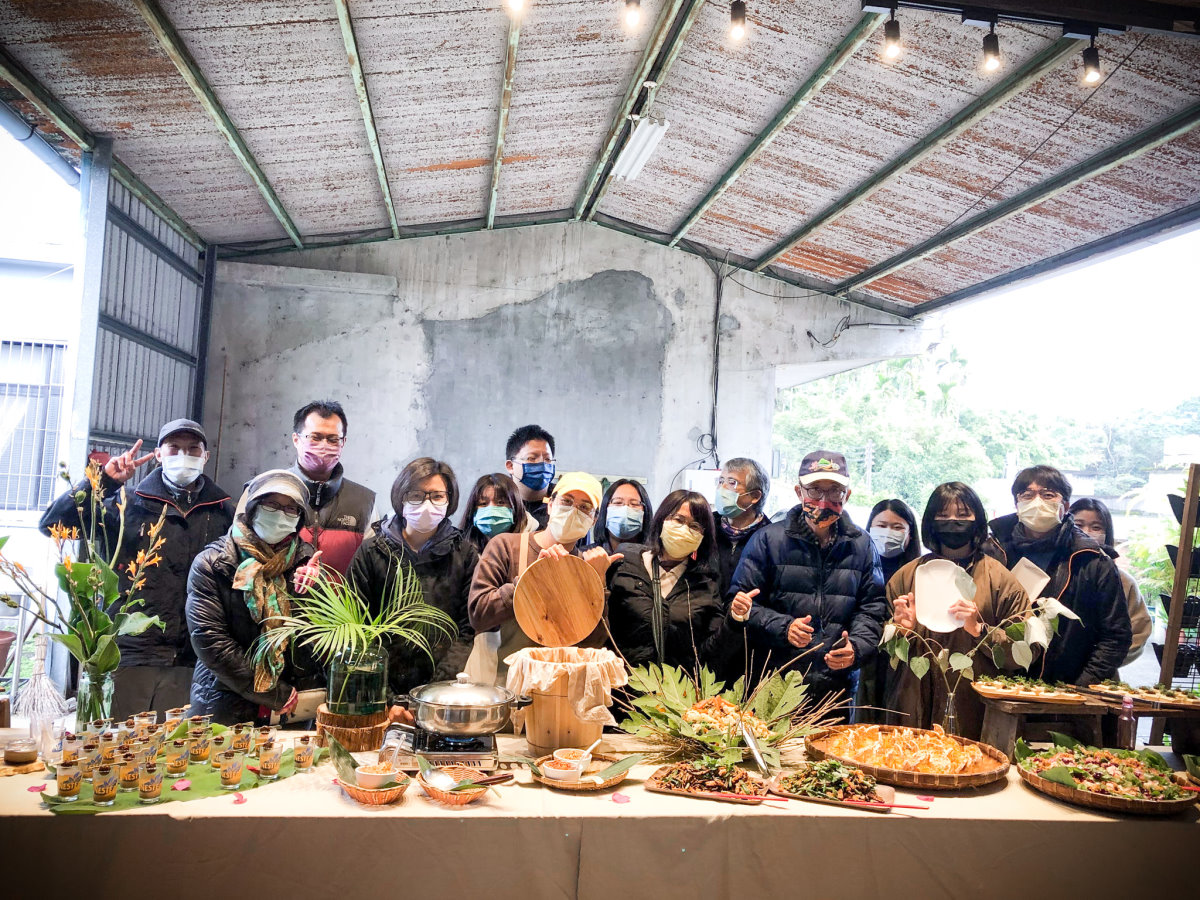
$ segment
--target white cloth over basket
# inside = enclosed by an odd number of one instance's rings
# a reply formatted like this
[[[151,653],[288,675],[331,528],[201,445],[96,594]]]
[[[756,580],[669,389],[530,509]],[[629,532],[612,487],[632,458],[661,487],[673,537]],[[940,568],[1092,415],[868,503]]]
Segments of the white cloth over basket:
[[[608,649],[568,647],[556,648],[529,647],[512,654],[505,659],[508,670],[506,687],[519,696],[528,696],[531,691],[549,691],[564,673],[567,678],[567,696],[574,712],[581,721],[615,726],[616,722],[609,709],[612,703],[612,689],[627,684],[628,675],[623,661]],[[515,732],[520,734],[524,726],[525,710],[514,710],[512,717]]]

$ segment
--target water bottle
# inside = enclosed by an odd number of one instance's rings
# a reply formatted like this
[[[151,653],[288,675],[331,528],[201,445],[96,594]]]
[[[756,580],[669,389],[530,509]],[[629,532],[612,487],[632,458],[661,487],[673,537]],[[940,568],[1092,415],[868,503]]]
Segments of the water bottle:
[[[1117,743],[1119,749],[1135,750],[1137,731],[1137,720],[1134,715],[1133,708],[1133,698],[1129,695],[1125,695],[1123,700],[1117,728]]]

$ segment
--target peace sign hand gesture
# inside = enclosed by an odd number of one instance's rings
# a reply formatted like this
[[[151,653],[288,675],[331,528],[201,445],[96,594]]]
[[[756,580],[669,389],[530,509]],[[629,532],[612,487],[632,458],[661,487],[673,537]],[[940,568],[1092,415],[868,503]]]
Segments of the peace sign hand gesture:
[[[129,450],[124,453],[109,459],[104,468],[104,473],[120,484],[126,483],[133,475],[137,468],[155,457],[153,451],[138,458],[137,453],[143,442],[140,438]]]

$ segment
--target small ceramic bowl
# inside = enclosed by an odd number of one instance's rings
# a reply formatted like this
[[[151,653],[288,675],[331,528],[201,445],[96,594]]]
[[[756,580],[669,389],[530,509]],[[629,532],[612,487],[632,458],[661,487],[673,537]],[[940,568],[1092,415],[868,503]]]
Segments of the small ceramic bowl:
[[[565,761],[553,759],[541,764],[540,769],[542,775],[552,780],[569,781],[579,781],[581,769],[574,761]]]
[[[378,789],[391,782],[400,780],[400,773],[398,769],[387,767],[387,771],[368,771],[383,768],[378,764],[358,766],[355,771],[358,786],[367,789]]]
[[[583,750],[572,748],[562,748],[554,751],[553,757],[557,760],[568,763],[581,771],[587,768],[591,760],[591,753]]]

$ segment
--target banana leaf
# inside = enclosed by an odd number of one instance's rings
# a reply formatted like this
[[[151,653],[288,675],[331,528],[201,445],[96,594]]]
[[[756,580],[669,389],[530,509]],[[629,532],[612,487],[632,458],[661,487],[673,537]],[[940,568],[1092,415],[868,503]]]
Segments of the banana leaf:
[[[358,763],[346,748],[335,738],[330,737],[329,748],[339,780],[347,784],[357,786],[356,770]]]
[[[587,776],[600,778],[603,781],[628,771],[635,765],[641,762],[645,757],[645,753],[634,753],[625,757],[600,771]]]

